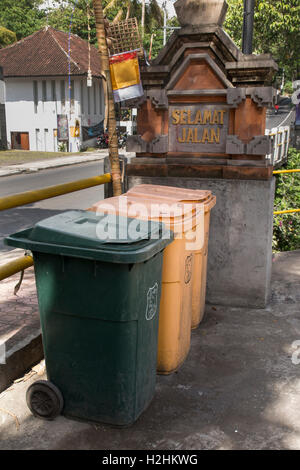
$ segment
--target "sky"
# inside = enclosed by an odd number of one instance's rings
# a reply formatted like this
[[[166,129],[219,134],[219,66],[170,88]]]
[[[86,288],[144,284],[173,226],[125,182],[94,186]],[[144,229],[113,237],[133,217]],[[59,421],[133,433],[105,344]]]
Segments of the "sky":
[[[168,1],[167,2],[167,6],[168,14],[170,18],[176,15],[175,10],[173,6],[173,5],[175,2],[175,0],[170,0]],[[162,6],[163,0],[157,0],[159,5]]]

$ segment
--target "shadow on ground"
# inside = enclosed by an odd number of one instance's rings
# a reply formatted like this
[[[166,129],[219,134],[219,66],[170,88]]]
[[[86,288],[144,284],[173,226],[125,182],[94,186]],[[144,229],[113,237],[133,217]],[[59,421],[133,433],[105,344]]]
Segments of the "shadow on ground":
[[[18,431],[13,416],[0,412],[0,449],[145,449],[150,450],[163,449],[172,450],[191,449],[300,449],[300,365],[293,364],[292,359],[295,355],[294,340],[300,340],[299,286],[300,282],[300,251],[276,257],[274,265],[272,300],[268,308],[264,310],[245,309],[216,306],[207,306],[206,317],[198,330],[193,332],[191,352],[183,367],[176,373],[169,376],[158,376],[155,398],[148,409],[132,427],[125,429],[116,429],[108,426],[79,423],[61,417],[52,422],[44,422],[31,417],[25,403],[25,393],[30,381],[15,385],[0,396],[0,408],[5,409],[17,416],[20,422]]]
[[[4,241],[3,241],[5,237],[11,234],[31,227],[39,221],[63,212],[67,210],[57,210],[41,209],[36,207],[32,204],[25,206],[16,208],[1,212],[0,235],[0,256],[2,251],[8,251],[13,248],[4,245]]]

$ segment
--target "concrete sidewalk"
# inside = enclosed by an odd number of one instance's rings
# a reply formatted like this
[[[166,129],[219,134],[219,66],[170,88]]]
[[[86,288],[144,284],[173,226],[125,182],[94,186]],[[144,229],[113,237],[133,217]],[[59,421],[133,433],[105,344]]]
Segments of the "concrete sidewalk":
[[[18,165],[13,165],[0,168],[0,177],[8,176],[13,175],[24,173],[31,173],[47,169],[55,168],[72,165],[91,162],[95,161],[102,160],[108,155],[108,149],[100,150],[100,149],[93,152],[86,152],[83,154],[74,155],[69,157],[62,157],[49,160],[43,160],[36,162],[31,162]]]
[[[272,297],[269,307],[264,310],[245,309],[216,306],[207,306],[205,318],[199,329],[193,332],[191,351],[186,362],[178,372],[169,376],[158,376],[155,399],[135,425],[127,429],[115,429],[108,426],[80,423],[60,417],[52,422],[38,420],[30,414],[25,401],[26,388],[35,380],[47,377],[38,374],[38,370],[33,371],[0,395],[0,449],[129,449],[166,450],[233,449],[300,449],[300,362],[300,346],[294,341],[300,341],[300,251],[276,255],[273,266]],[[35,295],[32,273],[28,273],[19,297],[32,321],[32,332],[38,332]],[[6,312],[13,308],[13,288],[17,278],[1,294],[2,305],[1,320],[5,324]],[[17,320],[25,317],[20,312],[12,314],[14,327],[9,336],[10,342],[18,333]]]
[[[6,364],[0,364],[0,391],[4,390],[11,384],[13,380],[21,376],[33,365],[40,361],[43,356],[40,327],[38,306],[35,283],[34,273],[34,269],[31,268],[25,271],[23,281],[19,291],[16,296],[13,291],[20,280],[20,273],[0,282],[0,344],[5,344],[6,356]],[[0,266],[5,264],[23,255],[24,250],[15,250],[0,253]]]

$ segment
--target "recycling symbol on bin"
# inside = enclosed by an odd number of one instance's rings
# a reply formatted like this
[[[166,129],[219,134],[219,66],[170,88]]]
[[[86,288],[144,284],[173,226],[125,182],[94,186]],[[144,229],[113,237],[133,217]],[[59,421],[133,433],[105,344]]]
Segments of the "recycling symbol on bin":
[[[147,295],[147,303],[146,316],[146,320],[150,321],[151,320],[155,317],[157,311],[158,297],[158,283],[154,283],[156,284],[151,288],[149,288]]]
[[[187,256],[185,263],[185,284],[189,284],[190,280],[191,282],[192,273],[192,269],[193,255],[189,255],[191,256]]]

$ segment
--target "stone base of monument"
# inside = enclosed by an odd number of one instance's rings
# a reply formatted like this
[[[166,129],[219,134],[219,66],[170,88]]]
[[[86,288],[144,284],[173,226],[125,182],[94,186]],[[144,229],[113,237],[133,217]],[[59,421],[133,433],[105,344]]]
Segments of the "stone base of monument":
[[[211,229],[210,233],[207,302],[214,304],[250,307],[266,307],[270,294],[270,281],[272,265],[273,202],[274,198],[273,162],[269,157],[272,152],[272,142],[270,136],[266,135],[266,117],[268,108],[273,108],[277,92],[273,87],[273,78],[278,68],[270,54],[243,54],[222,28],[227,8],[226,0],[177,0],[175,6],[181,28],[173,32],[167,43],[150,65],[141,67],[141,77],[144,89],[143,96],[126,104],[137,108],[136,135],[128,137],[127,150],[136,153],[125,168],[129,186],[145,183],[211,190],[217,197],[217,204],[211,213]]]
[[[151,184],[175,186],[193,189],[211,190],[217,198],[217,204],[211,213],[211,223],[208,262],[207,303],[243,307],[265,308],[270,298],[270,285],[272,265],[273,206],[274,202],[275,183],[274,179],[262,181],[230,179],[206,179],[163,177],[128,176],[128,188],[141,184]]]

